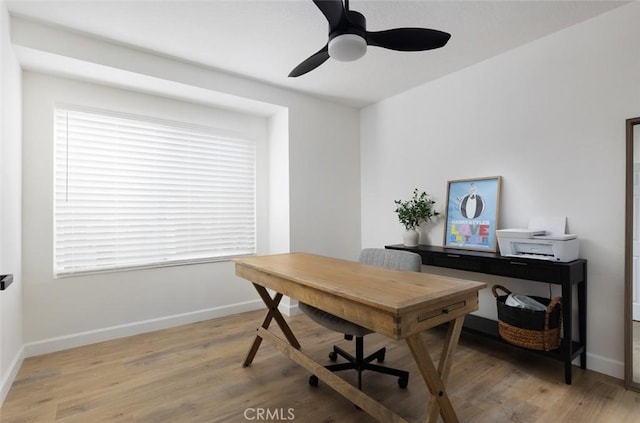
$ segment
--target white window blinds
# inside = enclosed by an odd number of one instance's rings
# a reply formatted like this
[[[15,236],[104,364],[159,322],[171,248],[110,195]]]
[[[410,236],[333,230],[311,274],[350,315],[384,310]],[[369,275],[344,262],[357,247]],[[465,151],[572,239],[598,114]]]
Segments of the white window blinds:
[[[220,137],[213,129],[132,116],[58,107],[55,111],[55,125],[54,272],[57,276],[120,269],[198,262],[254,253],[256,248],[255,165],[256,146],[252,141]]]

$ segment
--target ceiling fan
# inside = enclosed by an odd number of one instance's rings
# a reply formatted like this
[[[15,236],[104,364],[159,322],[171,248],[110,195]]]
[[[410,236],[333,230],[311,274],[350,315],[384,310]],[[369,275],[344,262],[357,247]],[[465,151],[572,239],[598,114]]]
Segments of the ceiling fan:
[[[443,47],[448,41],[451,35],[445,32],[431,29],[415,28],[401,28],[372,32],[366,30],[366,18],[360,13],[349,9],[349,0],[345,0],[343,5],[342,0],[312,0],[325,16],[329,25],[329,41],[324,47],[301,63],[289,73],[289,77],[297,77],[312,71],[326,61],[330,57],[340,61],[351,61],[359,59],[366,53],[367,45],[402,51],[423,51]]]

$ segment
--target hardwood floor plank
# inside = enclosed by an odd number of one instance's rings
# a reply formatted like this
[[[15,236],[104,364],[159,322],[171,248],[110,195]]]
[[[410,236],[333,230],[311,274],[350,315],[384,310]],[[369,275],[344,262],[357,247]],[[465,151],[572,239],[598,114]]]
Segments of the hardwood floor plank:
[[[308,384],[309,373],[288,359],[267,342],[263,343],[251,366],[243,369],[242,363],[265,313],[260,310],[26,359],[0,411],[1,423],[84,423],[106,422],[129,423],[218,423],[256,421],[256,413],[270,411],[272,417],[295,417],[289,421],[315,423],[370,423],[376,421],[321,382],[317,388]],[[562,363],[544,358],[533,357],[517,349],[463,332],[453,358],[447,389],[460,420],[466,423],[554,423],[637,423],[640,412],[640,394],[625,390],[620,380],[574,367],[574,385],[565,385]],[[366,351],[387,346],[386,364],[411,372],[407,390],[398,389],[396,378],[369,372],[363,374],[364,391],[408,421],[415,421],[426,412],[428,392],[405,344],[374,333],[365,338]],[[334,343],[352,352],[353,343],[300,315],[286,320],[302,346],[304,353],[325,364],[330,363],[327,355]],[[446,331],[436,328],[423,333],[424,342],[434,361],[438,362]],[[355,371],[337,373],[352,385],[356,383]],[[273,418],[261,421],[285,421]]]

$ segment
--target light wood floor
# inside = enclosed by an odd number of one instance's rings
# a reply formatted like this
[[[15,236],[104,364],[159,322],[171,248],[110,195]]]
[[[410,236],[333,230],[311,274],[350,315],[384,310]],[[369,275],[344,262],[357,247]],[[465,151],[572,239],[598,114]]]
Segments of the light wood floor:
[[[256,311],[26,359],[0,411],[1,423],[26,422],[169,422],[173,423],[266,421],[257,419],[256,409],[268,410],[284,421],[317,423],[372,422],[371,418],[322,383],[316,388],[307,385],[308,373],[267,344],[263,344],[252,366],[242,369],[241,363],[265,312]],[[449,384],[449,394],[462,422],[471,423],[531,422],[586,423],[637,423],[640,419],[640,394],[625,390],[621,381],[593,372],[574,368],[574,383],[570,386],[563,384],[563,369],[560,362],[530,355],[509,346],[488,341],[470,334],[463,333],[454,361]],[[407,368],[411,373],[408,389],[400,390],[394,377],[372,373],[364,374],[365,391],[408,420],[415,421],[426,409],[426,390],[413,364],[406,344],[374,334],[365,338],[365,349],[370,350],[383,345],[388,347],[386,364]],[[342,340],[340,335],[319,327],[303,315],[287,318],[306,352],[322,362],[328,362],[327,353],[335,342],[352,351],[353,343]],[[438,357],[444,335],[444,330],[436,329],[424,333],[433,358]],[[342,376],[355,382],[353,371]]]

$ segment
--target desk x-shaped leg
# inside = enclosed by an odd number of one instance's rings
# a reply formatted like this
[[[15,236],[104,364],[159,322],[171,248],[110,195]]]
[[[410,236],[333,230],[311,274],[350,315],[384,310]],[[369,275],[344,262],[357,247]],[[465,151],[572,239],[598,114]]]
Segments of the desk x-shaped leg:
[[[446,423],[457,423],[458,420],[445,389],[445,385],[448,379],[450,369],[454,352],[459,339],[465,316],[461,316],[450,322],[449,322],[447,335],[444,344],[437,371],[422,338],[421,333],[417,333],[405,339],[423,377],[431,395],[431,401],[426,416],[426,422],[433,423],[437,421],[438,414],[440,414]]]
[[[277,293],[272,299],[265,287],[253,283],[253,285],[267,307],[268,311],[261,326],[261,327],[267,330],[272,320],[275,319],[278,325],[291,345],[296,349],[300,349],[300,345],[284,318],[278,309],[278,306],[283,296],[281,293]],[[263,338],[257,334],[256,337],[243,364],[243,368],[249,366],[252,362],[259,348]]]

